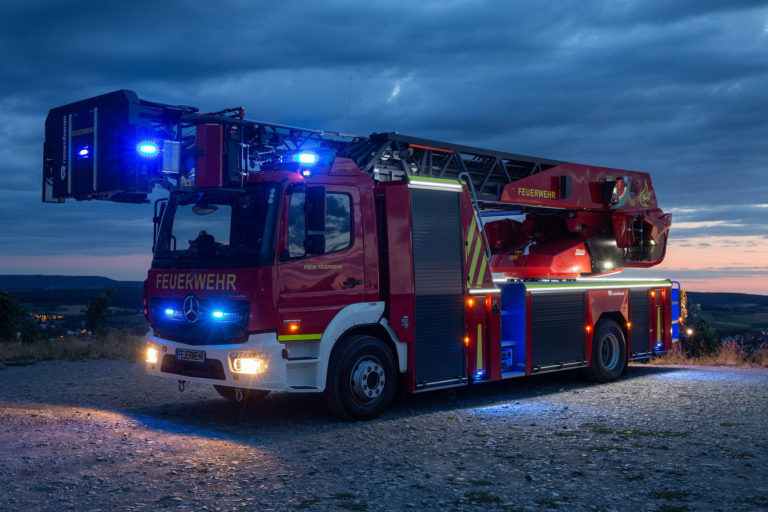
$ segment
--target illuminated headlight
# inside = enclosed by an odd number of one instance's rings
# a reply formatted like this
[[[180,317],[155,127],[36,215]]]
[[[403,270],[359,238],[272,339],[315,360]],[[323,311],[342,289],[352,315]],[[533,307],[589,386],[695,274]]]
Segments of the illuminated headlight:
[[[157,349],[152,347],[148,347],[147,349],[146,356],[146,362],[152,364],[156,364],[158,361],[159,356],[159,352]]]
[[[268,367],[268,358],[266,353],[260,352],[236,352],[229,354],[231,370],[235,373],[253,375],[265,372]]]

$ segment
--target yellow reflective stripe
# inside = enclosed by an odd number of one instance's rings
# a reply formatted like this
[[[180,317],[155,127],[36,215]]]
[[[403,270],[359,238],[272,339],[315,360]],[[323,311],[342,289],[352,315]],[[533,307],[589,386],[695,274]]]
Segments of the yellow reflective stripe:
[[[661,310],[660,306],[657,306],[657,342],[661,342]]]
[[[478,237],[476,237],[476,242],[474,246],[471,264],[470,269],[467,276],[469,281],[471,282],[474,275],[478,259],[480,253],[482,248],[482,244]]]
[[[322,334],[302,334],[300,335],[286,335],[278,336],[278,341],[291,341],[312,340],[317,340],[322,338]]]
[[[468,259],[471,246],[474,241],[474,234],[476,227],[476,221],[473,215],[466,242],[465,251],[465,258]]]
[[[484,250],[483,252],[481,265],[477,278],[476,285],[478,288],[482,284],[487,263],[487,258]]]
[[[482,339],[482,324],[477,324],[477,370],[483,370],[483,362]]]

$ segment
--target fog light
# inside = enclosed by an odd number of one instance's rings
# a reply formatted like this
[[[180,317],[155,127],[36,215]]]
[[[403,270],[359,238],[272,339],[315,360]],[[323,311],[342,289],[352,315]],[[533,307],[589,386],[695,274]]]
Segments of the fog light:
[[[253,375],[263,373],[268,369],[268,358],[266,353],[260,352],[236,352],[229,355],[230,358],[231,368],[234,373]]]
[[[148,349],[147,347],[146,358],[146,362],[151,364],[155,364],[158,362],[159,352],[156,348],[150,347]]]

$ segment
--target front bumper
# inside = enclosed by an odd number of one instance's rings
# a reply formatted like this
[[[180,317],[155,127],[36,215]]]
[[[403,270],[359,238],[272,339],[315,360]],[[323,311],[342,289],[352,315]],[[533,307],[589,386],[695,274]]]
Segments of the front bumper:
[[[207,345],[188,345],[156,337],[151,331],[146,336],[146,346],[155,348],[159,355],[156,363],[145,362],[147,374],[180,380],[252,389],[258,389],[274,391],[292,391],[287,379],[286,360],[282,357],[285,346],[279,343],[275,333],[251,334],[245,344]],[[230,353],[249,351],[266,353],[268,364],[265,372],[254,375],[249,375],[233,372],[230,363]],[[176,349],[205,351],[205,361],[198,362],[176,360]]]

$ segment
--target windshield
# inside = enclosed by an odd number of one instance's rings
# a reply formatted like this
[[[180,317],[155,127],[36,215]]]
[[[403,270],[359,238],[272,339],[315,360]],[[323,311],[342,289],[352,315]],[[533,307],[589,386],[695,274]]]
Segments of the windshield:
[[[270,265],[274,259],[274,228],[278,203],[277,199],[278,185],[274,183],[262,183],[246,191],[218,190],[172,192],[162,219],[154,252],[153,268],[237,268]]]

